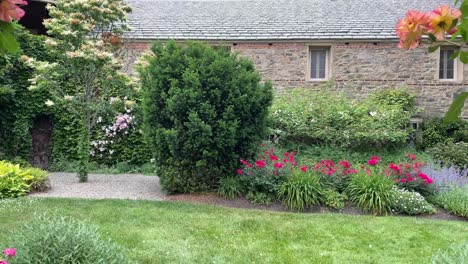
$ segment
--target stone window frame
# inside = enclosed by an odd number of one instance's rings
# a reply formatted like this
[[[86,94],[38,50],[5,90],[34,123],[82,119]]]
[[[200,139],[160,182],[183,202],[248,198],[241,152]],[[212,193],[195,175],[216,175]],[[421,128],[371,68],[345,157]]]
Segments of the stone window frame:
[[[455,50],[455,47],[451,46],[441,46],[438,51],[437,54],[437,62],[436,79],[440,81],[441,82],[462,82],[463,80],[463,65],[458,57],[454,60],[454,78],[450,79],[441,79],[439,73],[440,69],[441,57],[441,51],[451,49]]]
[[[316,82],[322,82],[330,80],[332,76],[332,65],[333,51],[333,47],[331,44],[321,43],[316,43],[312,44],[308,44],[307,47],[307,56],[306,75],[306,79],[307,81]],[[326,49],[326,65],[325,78],[312,78],[311,75],[311,62],[312,64],[311,51],[315,49]]]

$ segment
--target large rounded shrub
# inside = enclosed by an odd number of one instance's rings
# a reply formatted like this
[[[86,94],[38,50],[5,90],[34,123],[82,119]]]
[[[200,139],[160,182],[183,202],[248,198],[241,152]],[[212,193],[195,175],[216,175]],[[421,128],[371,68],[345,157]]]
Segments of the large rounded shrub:
[[[95,228],[79,221],[61,217],[50,217],[43,215],[39,215],[34,218],[32,222],[14,231],[12,235],[7,240],[9,244],[1,245],[1,248],[12,247],[16,249],[17,253],[14,263],[31,264],[61,264],[65,263],[88,264],[106,264],[117,263],[122,264],[130,262],[123,254],[117,245],[110,241],[105,240],[100,237]]]
[[[202,43],[192,42],[182,46],[172,41],[164,45],[156,44],[151,47],[153,54],[144,57],[140,68],[140,72],[144,97],[143,103],[145,122],[163,187],[170,192],[190,192],[211,189],[218,183],[220,178],[235,173],[239,158],[250,156],[252,151],[265,134],[268,109],[272,100],[272,87],[270,83],[261,83],[261,76],[255,69],[251,61],[222,49],[216,50]]]

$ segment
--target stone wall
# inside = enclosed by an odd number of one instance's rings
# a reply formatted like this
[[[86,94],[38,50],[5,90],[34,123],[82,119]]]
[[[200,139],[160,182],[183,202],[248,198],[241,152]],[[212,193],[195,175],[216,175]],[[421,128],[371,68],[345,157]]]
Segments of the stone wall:
[[[295,87],[315,88],[331,83],[333,88],[343,92],[351,97],[356,98],[366,96],[371,92],[380,89],[396,87],[405,87],[418,95],[417,103],[423,110],[423,116],[439,116],[443,115],[453,100],[454,96],[462,91],[468,91],[468,66],[461,65],[463,73],[459,81],[442,81],[438,79],[438,52],[428,54],[427,49],[423,48],[409,51],[405,51],[398,49],[395,42],[385,43],[381,42],[373,43],[346,43],[342,42],[332,43],[325,43],[321,46],[330,46],[331,82],[307,80],[310,43],[275,42],[271,43],[252,43],[242,42],[231,45],[232,50],[252,59],[258,69],[262,74],[264,79],[273,81],[275,88],[279,91]],[[148,43],[133,43],[130,62],[148,47]],[[464,110],[463,116],[468,118],[468,104]]]

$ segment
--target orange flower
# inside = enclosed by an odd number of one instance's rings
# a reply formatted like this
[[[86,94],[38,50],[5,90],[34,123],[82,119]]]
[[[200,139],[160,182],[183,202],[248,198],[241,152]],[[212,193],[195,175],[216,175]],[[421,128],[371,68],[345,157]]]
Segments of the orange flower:
[[[459,19],[461,15],[460,9],[452,9],[448,6],[441,6],[434,10],[430,14],[430,19],[429,23],[430,31],[438,40],[445,40],[445,33],[453,34],[455,30],[451,29],[453,21]]]
[[[403,49],[412,49],[416,48],[419,44],[421,40],[423,34],[427,33],[428,30],[429,16],[427,13],[416,11],[408,11],[404,20],[399,19],[396,29],[396,35],[400,38],[400,42],[398,46]]]
[[[0,21],[4,21],[10,23],[14,20],[18,20],[22,17],[23,17],[25,13],[26,12],[16,5],[28,5],[27,1],[21,0],[0,0]]]

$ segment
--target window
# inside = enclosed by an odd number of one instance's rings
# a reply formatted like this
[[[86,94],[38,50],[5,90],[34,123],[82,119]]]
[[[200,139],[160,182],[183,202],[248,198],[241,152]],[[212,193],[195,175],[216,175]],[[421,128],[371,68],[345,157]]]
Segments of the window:
[[[441,48],[440,50],[439,71],[439,79],[444,80],[451,80],[456,79],[456,65],[455,61],[450,58],[454,53],[454,49],[446,48]]]
[[[321,80],[328,79],[329,73],[328,74],[329,62],[329,48],[323,47],[312,47],[310,50],[310,79],[315,80]]]

